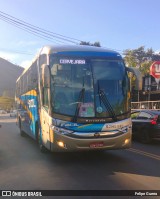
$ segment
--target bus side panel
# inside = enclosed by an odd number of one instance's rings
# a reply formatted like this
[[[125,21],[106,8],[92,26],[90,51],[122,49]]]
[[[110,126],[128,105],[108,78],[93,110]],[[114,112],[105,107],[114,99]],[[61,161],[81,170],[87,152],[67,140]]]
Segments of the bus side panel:
[[[25,133],[29,135],[35,139],[36,139],[36,124],[37,124],[39,120],[38,113],[38,103],[37,92],[35,90],[31,90],[20,97],[20,101],[21,107],[20,116],[21,120],[22,130],[26,132]]]
[[[52,127],[52,118],[45,109],[45,108],[42,107],[41,110],[40,115],[41,113],[41,137],[43,145],[49,150],[51,150],[51,136],[54,137],[50,134],[52,134],[50,127],[51,125]]]

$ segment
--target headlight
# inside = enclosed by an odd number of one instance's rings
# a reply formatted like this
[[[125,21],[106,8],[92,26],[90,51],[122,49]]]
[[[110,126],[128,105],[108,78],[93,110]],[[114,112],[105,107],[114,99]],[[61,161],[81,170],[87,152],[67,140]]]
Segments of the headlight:
[[[55,126],[51,126],[51,128],[55,133],[59,133],[60,134],[65,135],[73,133],[73,131],[67,129],[61,128]]]

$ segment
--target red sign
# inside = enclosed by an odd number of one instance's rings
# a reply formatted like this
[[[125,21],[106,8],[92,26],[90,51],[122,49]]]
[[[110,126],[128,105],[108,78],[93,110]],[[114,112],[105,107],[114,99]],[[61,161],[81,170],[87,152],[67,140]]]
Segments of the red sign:
[[[160,61],[155,61],[150,67],[150,75],[151,75],[155,78],[160,79]]]

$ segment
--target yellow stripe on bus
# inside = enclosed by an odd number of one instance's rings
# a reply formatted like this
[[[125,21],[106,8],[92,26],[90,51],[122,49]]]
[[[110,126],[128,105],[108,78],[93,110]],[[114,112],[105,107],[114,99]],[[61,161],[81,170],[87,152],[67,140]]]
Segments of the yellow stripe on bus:
[[[34,118],[31,112],[20,98],[18,98],[19,101],[22,106],[27,112],[28,115],[30,119],[31,120],[32,120],[33,122]]]
[[[30,91],[29,91],[26,93],[21,96],[29,95],[36,96],[37,96],[37,94],[36,90],[32,90]]]

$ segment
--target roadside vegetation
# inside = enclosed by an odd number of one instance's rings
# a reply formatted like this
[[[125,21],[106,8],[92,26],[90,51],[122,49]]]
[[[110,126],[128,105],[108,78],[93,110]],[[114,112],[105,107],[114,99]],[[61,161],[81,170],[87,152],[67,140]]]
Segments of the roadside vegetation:
[[[0,109],[7,110],[5,111],[13,109],[15,103],[15,99],[14,98],[6,97],[1,96],[0,99]]]

